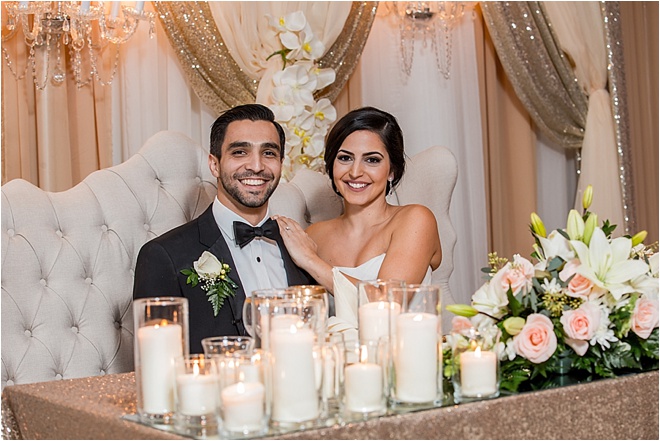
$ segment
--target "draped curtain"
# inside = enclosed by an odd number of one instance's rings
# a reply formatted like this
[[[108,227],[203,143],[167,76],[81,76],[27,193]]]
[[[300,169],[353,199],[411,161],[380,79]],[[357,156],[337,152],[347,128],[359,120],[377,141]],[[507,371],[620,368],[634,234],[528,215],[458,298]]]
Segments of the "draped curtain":
[[[255,102],[261,76],[266,72],[274,72],[277,61],[275,56],[270,64],[264,64],[264,60],[270,55],[274,38],[264,22],[264,15],[268,10],[274,16],[280,11],[292,11],[298,6],[310,13],[308,20],[314,31],[326,44],[326,53],[319,61],[320,67],[330,67],[336,70],[336,81],[321,92],[319,97],[327,97],[332,101],[338,96],[354,69],[368,35],[378,2],[317,2],[302,2],[289,5],[284,2],[215,3],[199,2],[154,2],[161,21],[196,93],[206,104],[218,112],[238,104]],[[231,34],[237,31],[247,39],[241,42]],[[253,56],[243,53],[247,51],[256,51]],[[334,35],[338,35],[334,42],[330,39]],[[345,17],[342,28],[340,19]],[[348,4],[351,8],[346,15]],[[217,25],[213,18],[219,19]]]
[[[497,52],[518,96],[543,134],[564,147],[582,149],[582,168],[575,200],[576,209],[580,204],[581,192],[589,183],[595,187],[595,194],[592,210],[627,230],[628,225],[624,221],[622,194],[617,171],[618,165],[616,135],[610,105],[609,95],[605,89],[607,78],[607,59],[605,55],[604,27],[599,5],[595,2],[517,2],[511,3],[495,2],[481,2],[489,32],[493,37]],[[576,65],[574,70],[565,52]]]
[[[2,60],[2,182],[17,178],[23,178],[46,190],[59,191],[70,188],[92,171],[112,165],[112,148],[109,123],[111,110],[110,94],[108,89],[94,83],[89,87],[77,88],[71,73],[69,52],[61,48],[60,53],[63,67],[70,71],[61,85],[53,86],[48,76],[52,74],[53,66],[48,70],[41,68],[48,56],[44,48],[35,48],[36,66],[36,87],[32,75],[31,63],[27,61],[28,49],[20,31],[13,35],[3,33],[2,45],[4,60]],[[110,76],[111,68],[107,60],[98,64],[101,77],[106,81]],[[7,15],[3,10],[2,19],[3,32],[6,28]],[[110,60],[114,59],[114,49],[107,49]],[[11,60],[11,67],[7,66],[6,59]],[[55,59],[56,49],[50,56]]]

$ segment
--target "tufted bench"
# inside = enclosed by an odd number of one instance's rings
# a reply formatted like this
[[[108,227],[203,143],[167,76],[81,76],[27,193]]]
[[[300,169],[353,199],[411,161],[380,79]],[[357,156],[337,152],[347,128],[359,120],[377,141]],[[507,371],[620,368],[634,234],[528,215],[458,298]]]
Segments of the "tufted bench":
[[[7,385],[126,372],[133,370],[133,345],[132,290],[135,262],[139,249],[146,241],[196,217],[206,209],[216,195],[216,184],[207,167],[208,152],[185,135],[166,131],[152,136],[138,153],[122,164],[92,173],[79,184],[65,192],[46,192],[21,179],[12,180],[2,187],[1,326],[2,389]],[[412,158],[400,187],[392,198],[393,203],[423,203],[436,213],[443,247],[443,264],[433,273],[434,281],[443,287],[443,303],[453,302],[447,283],[454,265],[451,258],[456,237],[447,213],[457,174],[455,158],[446,148],[432,147]],[[341,214],[341,202],[331,189],[327,177],[304,169],[290,183],[280,183],[271,200],[271,212],[293,217],[304,226]]]

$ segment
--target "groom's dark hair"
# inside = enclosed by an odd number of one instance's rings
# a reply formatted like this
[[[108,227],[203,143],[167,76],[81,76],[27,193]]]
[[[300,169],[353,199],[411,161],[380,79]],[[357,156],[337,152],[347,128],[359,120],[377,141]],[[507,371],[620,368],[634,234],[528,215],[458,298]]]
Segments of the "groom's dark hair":
[[[274,113],[266,106],[259,104],[247,104],[234,107],[221,114],[212,125],[210,137],[210,153],[220,160],[221,149],[229,123],[236,121],[248,120],[253,121],[267,121],[272,123],[277,131],[280,139],[281,161],[284,157],[285,143],[285,134],[283,129],[279,123],[275,121]]]

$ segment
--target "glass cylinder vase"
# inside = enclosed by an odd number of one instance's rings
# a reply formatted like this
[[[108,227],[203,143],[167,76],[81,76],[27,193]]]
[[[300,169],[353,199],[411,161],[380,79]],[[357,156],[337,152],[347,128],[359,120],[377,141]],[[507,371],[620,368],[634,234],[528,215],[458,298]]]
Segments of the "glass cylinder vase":
[[[497,354],[497,347],[500,338],[501,332],[497,326],[493,325],[478,329],[473,327],[451,333],[452,352],[452,381],[454,389],[454,401],[458,403],[496,397],[499,396],[500,375],[499,360]]]
[[[174,395],[175,379],[175,358],[189,355],[189,325],[188,300],[180,297],[169,297],[167,298],[152,298],[136,299],[133,303],[135,340],[134,347],[134,357],[137,392],[137,412],[141,420],[148,423],[169,423],[175,411]]]
[[[443,396],[442,389],[441,309],[439,287],[434,285],[408,285],[404,287],[389,287],[390,301],[401,304],[401,313],[394,319],[395,325],[391,330],[390,337],[391,350],[390,401],[394,408],[425,408],[441,405]]]

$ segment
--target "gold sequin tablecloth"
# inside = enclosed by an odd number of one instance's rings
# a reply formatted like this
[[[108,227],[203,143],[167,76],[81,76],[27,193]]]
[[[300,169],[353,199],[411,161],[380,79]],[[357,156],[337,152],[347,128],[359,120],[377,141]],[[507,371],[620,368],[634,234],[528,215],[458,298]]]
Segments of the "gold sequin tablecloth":
[[[483,401],[379,418],[363,422],[287,434],[279,439],[658,439],[658,371],[640,374]],[[136,396],[134,374],[129,373],[51,382],[9,386],[2,393],[3,438],[46,439],[182,439],[177,435],[122,419],[123,415],[135,413]]]

